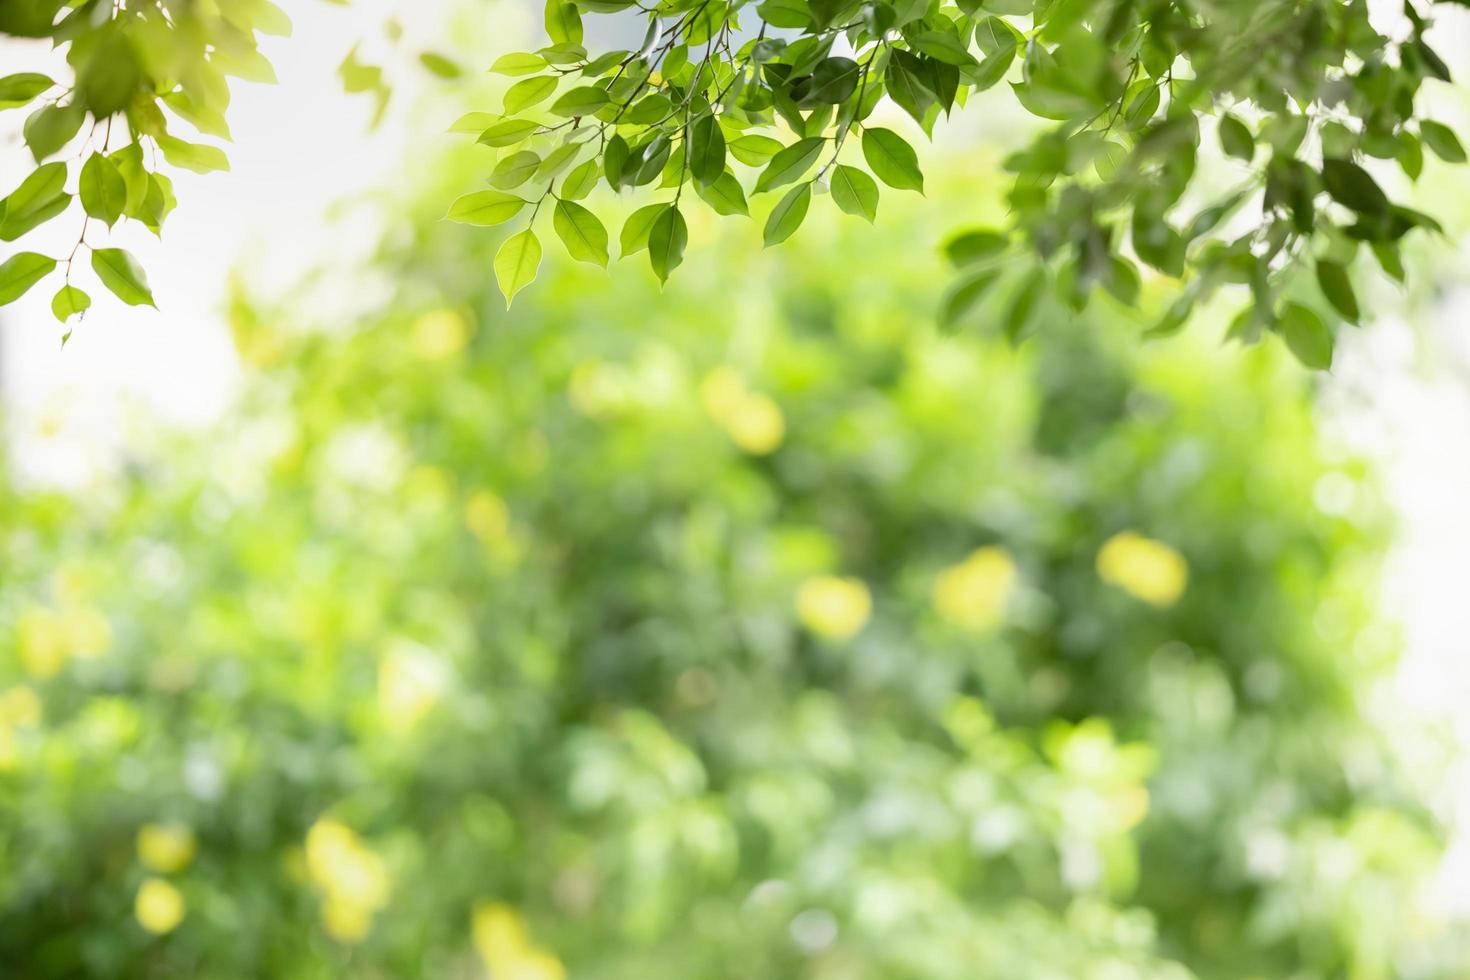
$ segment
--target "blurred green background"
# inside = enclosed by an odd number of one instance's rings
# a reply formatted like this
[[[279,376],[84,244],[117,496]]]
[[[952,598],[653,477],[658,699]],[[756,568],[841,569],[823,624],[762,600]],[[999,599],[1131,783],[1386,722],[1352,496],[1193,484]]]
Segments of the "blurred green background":
[[[482,977],[494,980],[1097,978],[1449,978],[1470,975],[1464,942],[1421,898],[1444,835],[1402,759],[1411,726],[1386,733],[1366,710],[1397,649],[1372,602],[1386,525],[1368,470],[1319,436],[1308,377],[1279,349],[1219,345],[1220,323],[1150,346],[1101,302],[1079,318],[1053,310],[1037,336],[1016,350],[980,322],[948,335],[933,326],[946,272],[935,250],[974,179],[958,169],[928,200],[888,198],[876,230],[819,206],[796,241],[762,253],[754,230],[693,213],[689,261],[662,292],[639,262],[608,273],[554,259],[508,315],[489,272],[497,236],[439,221],[444,202],[478,179],[472,153],[422,174],[413,198],[394,203],[378,257],[358,275],[364,316],[331,323],[240,293],[232,311],[236,343],[252,374],[242,405],[207,437],[159,436],[95,493],[23,489],[0,474],[0,975],[8,977]]]

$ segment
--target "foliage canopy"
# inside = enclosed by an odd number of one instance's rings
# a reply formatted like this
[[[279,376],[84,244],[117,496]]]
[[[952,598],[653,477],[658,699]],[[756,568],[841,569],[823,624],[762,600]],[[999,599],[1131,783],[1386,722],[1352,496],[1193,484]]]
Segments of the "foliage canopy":
[[[301,324],[305,302],[234,308],[237,345],[254,372],[242,410],[183,446],[151,438],[120,480],[81,495],[0,489],[0,962],[27,980],[128,977],[492,977],[496,980],[972,980],[1235,980],[1251,978],[1449,980],[1466,975],[1463,941],[1419,901],[1440,837],[1389,741],[1364,715],[1395,644],[1368,624],[1377,510],[1362,468],[1320,445],[1302,377],[1273,346],[1220,350],[1201,337],[1141,348],[1124,317],[1095,309],[1018,350],[996,335],[919,330],[940,258],[922,247],[947,220],[939,201],[892,201],[890,226],[874,231],[819,212],[779,256],[741,234],[710,234],[660,296],[650,279],[555,262],[510,314],[486,272],[498,243],[477,230],[442,221],[441,187],[424,186],[412,220],[399,220],[363,280],[390,284],[360,315]],[[479,162],[471,148],[435,173],[447,185],[472,179]],[[733,280],[767,286],[724,293],[730,316],[710,322],[710,294]],[[1324,484],[1347,509],[1317,504]]]
[[[1424,83],[1450,81],[1449,69],[1425,38],[1435,2],[1403,0],[1400,15],[1375,18],[1360,0],[547,0],[546,47],[500,57],[493,70],[514,78],[496,111],[468,113],[455,127],[501,152],[484,189],[454,201],[449,217],[483,226],[519,222],[494,265],[507,301],[534,279],[543,247],[534,223],[542,213],[574,259],[606,266],[614,238],[623,256],[646,250],[652,271],[665,280],[685,259],[687,190],[721,215],[748,215],[750,193],[771,195],[762,237],[770,245],[793,236],[823,191],[844,212],[874,221],[885,190],[922,191],[925,178],[911,140],[873,115],[886,98],[927,134],[978,92],[1002,86],[1046,128],[1005,162],[1013,177],[1009,226],[964,232],[949,246],[961,269],[950,302],[970,303],[998,281],[997,266],[1020,255],[1033,268],[1008,317],[1024,321],[1039,290],[1050,289],[1080,310],[1098,288],[1131,305],[1138,300],[1141,264],[1185,283],[1154,332],[1178,330],[1198,302],[1229,285],[1249,294],[1231,336],[1253,341],[1264,329],[1278,331],[1306,364],[1326,366],[1334,322],[1357,322],[1363,314],[1350,270],[1361,251],[1402,280],[1401,242],[1413,231],[1439,228],[1434,217],[1395,201],[1382,160],[1415,180],[1429,153],[1462,164],[1467,153],[1452,129],[1416,110]],[[0,107],[32,106],[23,132],[39,166],[5,198],[0,238],[11,242],[79,200],[88,221],[137,220],[156,232],[175,202],[157,162],[203,172],[228,166],[221,150],[173,135],[170,115],[213,137],[227,135],[228,76],[268,81],[272,71],[256,49],[256,34],[287,31],[290,22],[269,0],[126,3],[15,0],[0,13],[0,32],[63,44],[75,76],[69,83],[30,73],[0,78]],[[0,265],[0,302],[11,301],[62,266],[62,284],[52,307],[62,320],[84,311],[91,299],[70,282],[76,251],[64,259],[24,251]],[[98,249],[91,263],[101,283],[128,304],[152,303],[143,270],[120,249]],[[588,49],[584,15],[647,19],[643,42],[626,50]],[[601,184],[648,199],[614,237],[584,200]],[[382,72],[352,56],[341,69],[348,90],[383,93]],[[1235,164],[1224,179],[1196,180],[1203,147],[1213,144]],[[53,158],[85,133],[81,166]],[[452,78],[459,68],[439,55],[424,55],[426,68]],[[1311,271],[1315,292],[1297,286],[1298,270]]]

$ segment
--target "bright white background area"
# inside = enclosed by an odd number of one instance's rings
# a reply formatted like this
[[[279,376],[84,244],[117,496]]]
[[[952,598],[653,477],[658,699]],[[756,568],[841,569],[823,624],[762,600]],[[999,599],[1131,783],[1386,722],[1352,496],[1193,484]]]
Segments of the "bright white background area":
[[[135,252],[147,270],[160,310],[122,307],[82,273],[95,304],[63,351],[44,286],[0,312],[0,394],[11,461],[22,479],[80,489],[114,465],[133,417],[205,430],[231,404],[240,378],[224,314],[229,276],[245,262],[254,289],[268,294],[323,264],[348,266],[372,247],[376,229],[326,221],[331,204],[406,177],[403,163],[416,141],[461,139],[443,133],[460,108],[448,97],[437,114],[421,112],[417,89],[440,85],[421,71],[396,72],[394,102],[383,125],[369,133],[370,97],[344,95],[335,71],[350,47],[362,40],[364,61],[389,59],[381,25],[395,15],[406,31],[400,51],[439,50],[456,56],[450,0],[355,0],[350,8],[304,0],[285,4],[296,24],[292,39],[268,39],[263,47],[279,76],[278,86],[236,84],[229,119],[236,141],[228,148],[232,172],[204,177],[173,171],[179,204],[158,241],[141,229],[124,229],[110,240]],[[1398,525],[1384,580],[1382,612],[1402,629],[1407,648],[1392,693],[1424,716],[1442,719],[1455,734],[1462,770],[1435,795],[1457,807],[1461,830],[1442,877],[1440,899],[1470,915],[1470,710],[1470,521],[1470,273],[1453,283],[1469,252],[1462,243],[1459,258],[1442,266],[1450,291],[1409,321],[1391,315],[1350,335],[1323,398],[1331,436],[1375,459]],[[483,70],[490,52],[508,50],[537,27],[524,4],[486,4],[469,74]],[[18,136],[22,112],[0,115],[0,193],[8,192],[33,165]],[[42,45],[0,41],[4,71],[47,70],[57,57]],[[80,226],[69,218],[26,240],[26,248],[65,256]],[[1461,18],[1439,46],[1470,79],[1470,37]],[[1332,488],[1324,488],[1323,506],[1336,506]]]

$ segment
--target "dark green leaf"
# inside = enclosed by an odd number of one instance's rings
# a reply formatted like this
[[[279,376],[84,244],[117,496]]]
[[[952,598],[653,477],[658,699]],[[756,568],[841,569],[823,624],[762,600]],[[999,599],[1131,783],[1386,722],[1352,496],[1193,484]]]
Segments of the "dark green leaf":
[[[757,192],[770,190],[801,178],[818,158],[825,144],[824,139],[817,137],[807,137],[783,149],[774,155],[758,179],[756,187]]]
[[[1357,299],[1346,268],[1339,262],[1319,259],[1316,264],[1317,279],[1322,292],[1334,308],[1348,321],[1357,323],[1361,315]]]
[[[674,204],[664,206],[654,218],[647,236],[651,267],[661,281],[666,281],[675,268],[682,263],[684,252],[687,245],[687,228],[684,218]]]
[[[1334,338],[1329,328],[1317,314],[1308,308],[1297,303],[1287,303],[1279,317],[1278,328],[1288,347],[1302,364],[1312,369],[1323,370],[1330,368],[1333,358]]]

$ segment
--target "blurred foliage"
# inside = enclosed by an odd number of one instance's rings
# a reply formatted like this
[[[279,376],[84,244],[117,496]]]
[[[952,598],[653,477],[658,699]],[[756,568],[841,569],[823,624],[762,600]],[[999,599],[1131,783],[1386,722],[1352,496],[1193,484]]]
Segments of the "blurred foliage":
[[[116,480],[83,495],[0,486],[0,628],[0,963],[12,977],[485,977],[520,980],[683,978],[1421,978],[1465,976],[1449,927],[1421,899],[1439,835],[1363,706],[1395,647],[1368,607],[1381,521],[1363,466],[1323,450],[1299,372],[1275,351],[1176,342],[1145,347],[1107,313],[1050,321],[1019,350],[993,332],[938,334],[924,300],[943,268],[924,246],[954,198],[914,205],[871,235],[820,220],[779,259],[694,221],[690,234],[705,244],[661,295],[649,275],[550,265],[546,286],[507,314],[492,279],[489,235],[439,220],[439,186],[393,219],[377,261],[354,284],[355,314],[307,320],[305,296],[278,308],[236,302],[235,339],[254,376],[242,407],[206,438],[150,444]],[[443,181],[471,179],[468,168],[439,167]]]

